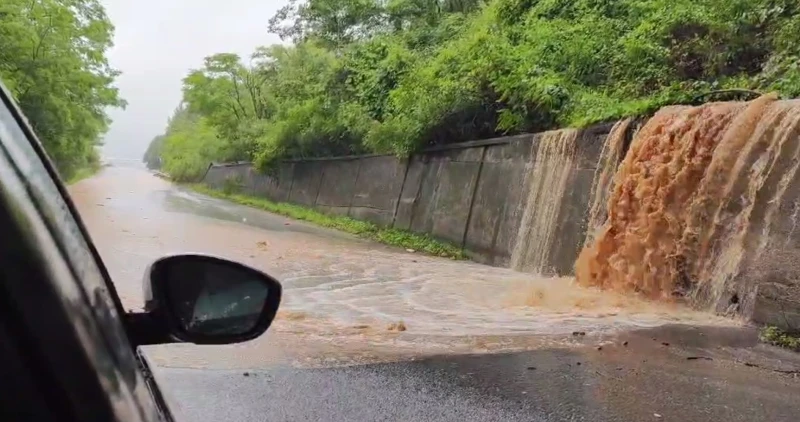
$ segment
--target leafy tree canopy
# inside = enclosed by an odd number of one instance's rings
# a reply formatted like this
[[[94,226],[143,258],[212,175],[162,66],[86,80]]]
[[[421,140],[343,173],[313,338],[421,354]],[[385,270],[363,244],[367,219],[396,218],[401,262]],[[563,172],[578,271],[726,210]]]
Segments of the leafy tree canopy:
[[[109,66],[104,53],[112,46],[113,27],[98,0],[2,0],[0,7],[0,77],[14,96],[63,176],[68,178],[78,170],[98,163],[96,147],[110,122],[106,114],[106,108],[125,106],[112,84],[118,72]]]
[[[730,88],[777,91],[785,97],[800,97],[800,5],[793,0],[292,0],[269,21],[270,29],[293,43],[288,46],[261,47],[246,61],[229,53],[212,56],[183,81],[186,109],[200,118],[195,122],[214,129],[215,159],[253,159],[266,168],[281,159],[373,152],[407,155],[425,146],[569,126],[580,126],[654,111],[663,105],[696,101],[698,95]],[[185,148],[207,148],[205,138]],[[168,131],[165,147],[172,143]]]

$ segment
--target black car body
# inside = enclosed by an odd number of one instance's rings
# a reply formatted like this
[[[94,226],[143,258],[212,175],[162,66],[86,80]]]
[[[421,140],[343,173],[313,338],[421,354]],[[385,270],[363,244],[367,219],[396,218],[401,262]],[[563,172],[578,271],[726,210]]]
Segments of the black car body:
[[[138,345],[193,340],[172,335],[174,330],[153,314],[125,312],[109,276],[64,186],[24,117],[5,88],[0,85],[0,266],[0,354],[5,364],[0,367],[0,414],[4,420],[67,421],[157,421],[173,419],[149,369],[147,360],[138,350]],[[259,327],[241,338],[207,339],[199,343],[227,343],[255,337],[267,328],[279,301],[280,285],[276,295],[264,314]]]

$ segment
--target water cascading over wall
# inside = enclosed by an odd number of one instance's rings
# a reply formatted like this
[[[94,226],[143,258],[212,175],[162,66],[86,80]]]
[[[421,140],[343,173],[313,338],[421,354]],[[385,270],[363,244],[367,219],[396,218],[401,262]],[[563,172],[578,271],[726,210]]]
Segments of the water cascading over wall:
[[[600,228],[589,233],[590,238],[575,264],[576,277],[581,284],[634,292],[653,298],[689,297],[695,305],[717,311],[752,312],[755,305],[763,299],[777,303],[800,291],[800,252],[800,241],[793,237],[800,200],[799,168],[800,164],[800,101],[777,101],[774,96],[765,96],[748,103],[712,103],[697,107],[675,106],[662,109],[637,133],[614,176],[613,185],[605,207],[605,221]]]
[[[573,129],[544,132],[538,141],[532,171],[526,176],[527,196],[524,209],[511,259],[511,268],[520,271],[542,274],[551,274],[555,271],[548,267],[554,237],[557,230],[556,218],[558,218],[563,196],[575,158],[578,131]]]
[[[603,145],[595,172],[590,195],[591,203],[587,219],[585,246],[590,245],[594,240],[595,236],[607,218],[606,206],[613,182],[613,178],[624,152],[626,139],[637,131],[633,126],[634,118],[629,118],[617,122],[612,128]]]

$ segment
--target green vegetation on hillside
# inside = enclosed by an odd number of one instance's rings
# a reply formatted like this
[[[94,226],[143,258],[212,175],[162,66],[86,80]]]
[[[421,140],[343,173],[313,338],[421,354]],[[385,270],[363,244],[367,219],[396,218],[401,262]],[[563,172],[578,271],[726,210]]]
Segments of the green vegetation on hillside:
[[[413,233],[393,228],[383,228],[371,223],[352,219],[348,217],[324,214],[318,211],[297,205],[285,203],[276,203],[263,199],[235,193],[228,189],[224,190],[216,190],[199,184],[189,185],[194,190],[204,194],[282,215],[298,220],[307,221],[323,227],[331,228],[389,245],[396,246],[437,256],[459,259],[464,259],[465,255],[459,247],[436,240],[426,235]]]
[[[264,169],[281,159],[373,152],[406,155],[426,146],[569,126],[578,127],[623,116],[648,113],[666,104],[698,102],[698,95],[731,88],[778,92],[785,97],[800,96],[800,5],[791,0],[305,0],[292,0],[270,20],[270,28],[293,44],[258,48],[247,60],[231,54],[216,54],[184,78],[184,103],[167,130],[160,153],[165,171],[184,181],[202,174],[209,161],[254,160]],[[176,127],[187,119],[196,127]]]
[[[112,44],[113,28],[99,0],[1,0],[0,5],[0,78],[19,104],[64,179],[69,180],[88,169],[100,168],[96,148],[109,123],[105,109],[124,105],[112,83],[118,72],[108,66],[105,53]]]
[[[760,340],[763,342],[795,351],[800,352],[800,337],[797,335],[791,335],[776,327],[772,326],[769,326],[762,329],[759,335]]]
[[[71,176],[67,179],[65,179],[67,184],[71,185],[76,183],[82,180],[90,177],[94,175],[100,171],[101,167],[99,161],[97,164],[89,165],[84,166],[73,172]]]

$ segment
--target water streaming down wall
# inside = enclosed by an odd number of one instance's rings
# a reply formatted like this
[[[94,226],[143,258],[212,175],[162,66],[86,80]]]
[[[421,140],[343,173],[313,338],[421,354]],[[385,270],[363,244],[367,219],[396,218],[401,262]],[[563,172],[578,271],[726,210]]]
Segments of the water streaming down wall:
[[[797,211],[800,198],[797,173],[800,162],[800,101],[778,101],[772,96],[765,96],[748,103],[714,103],[696,107],[675,106],[662,109],[637,134],[616,173],[613,188],[606,207],[607,219],[595,238],[582,251],[576,263],[576,277],[581,284],[638,292],[653,298],[689,296],[696,305],[718,311],[751,312],[766,291],[779,292],[769,300],[784,300],[799,292],[797,260],[800,243],[793,236],[797,213],[788,211],[787,206]],[[792,267],[794,273],[775,281],[780,268]],[[775,262],[770,256],[789,256],[790,262]]]
[[[585,247],[593,242],[597,233],[607,218],[606,207],[614,176],[624,153],[626,139],[637,131],[632,125],[634,118],[627,118],[614,124],[603,145],[595,172],[590,194],[591,204],[587,218]]]
[[[578,131],[573,129],[545,132],[539,137],[532,169],[526,176],[527,196],[524,209],[511,259],[511,268],[520,271],[542,274],[551,274],[555,272],[550,266],[550,255],[557,226],[556,222],[569,176],[574,167],[574,163]]]

